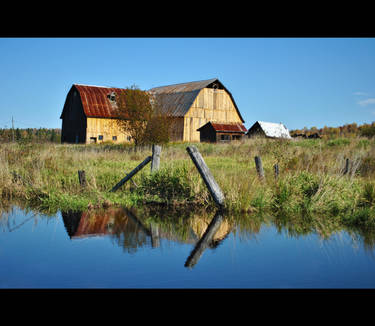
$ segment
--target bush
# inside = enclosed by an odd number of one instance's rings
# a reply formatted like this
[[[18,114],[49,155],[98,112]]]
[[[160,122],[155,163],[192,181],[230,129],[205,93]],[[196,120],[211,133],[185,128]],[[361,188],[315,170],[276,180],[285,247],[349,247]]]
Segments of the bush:
[[[185,167],[172,169],[164,168],[154,173],[142,175],[140,183],[137,189],[137,193],[140,195],[143,195],[149,198],[155,198],[161,200],[166,202],[176,200],[187,200],[191,199],[192,194],[192,190],[188,181],[188,172]]]

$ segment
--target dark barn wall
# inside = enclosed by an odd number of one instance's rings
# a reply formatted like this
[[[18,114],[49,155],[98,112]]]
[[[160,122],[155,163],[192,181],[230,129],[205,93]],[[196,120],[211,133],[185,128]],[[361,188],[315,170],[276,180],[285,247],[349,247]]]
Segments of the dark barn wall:
[[[210,125],[206,125],[205,127],[200,130],[200,142],[216,142],[216,132],[212,126]]]
[[[78,91],[73,87],[69,93],[68,93],[62,116],[62,129],[61,142],[74,143],[86,143],[86,135],[87,121]]]
[[[257,122],[254,126],[249,129],[247,135],[249,138],[259,136],[265,136],[265,134],[261,127]]]

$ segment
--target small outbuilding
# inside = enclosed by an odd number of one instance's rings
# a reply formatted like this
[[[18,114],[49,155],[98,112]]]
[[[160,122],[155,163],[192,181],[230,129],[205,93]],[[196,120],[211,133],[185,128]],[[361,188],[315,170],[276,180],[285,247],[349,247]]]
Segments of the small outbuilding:
[[[246,134],[249,138],[259,136],[263,137],[272,138],[291,139],[291,137],[289,131],[284,124],[280,123],[265,122],[261,121],[256,121]]]
[[[222,123],[218,123],[209,121],[201,127],[196,130],[200,133],[200,142],[228,142],[232,140],[240,140],[245,134],[247,130],[245,126],[241,123],[228,123],[226,124]]]

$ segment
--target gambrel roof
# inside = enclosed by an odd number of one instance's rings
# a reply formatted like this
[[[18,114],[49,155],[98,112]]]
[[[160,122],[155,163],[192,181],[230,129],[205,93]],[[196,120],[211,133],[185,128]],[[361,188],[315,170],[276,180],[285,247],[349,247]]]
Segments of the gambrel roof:
[[[188,111],[201,90],[206,87],[213,87],[214,84],[220,89],[224,89],[230,97],[242,122],[244,121],[231,94],[217,78],[212,78],[212,79],[155,87],[147,91],[151,94],[158,97],[162,104],[163,111],[171,116],[178,117],[183,117]],[[110,100],[108,97],[112,92],[118,94],[127,90],[123,88],[107,87],[100,86],[73,84],[69,93],[73,91],[73,89],[77,90],[81,100],[86,117],[109,118],[116,118],[116,103]],[[60,118],[62,118],[65,107],[67,103],[68,97],[67,98]]]
[[[115,110],[116,110],[116,106],[115,102],[111,101],[108,97],[113,92],[118,94],[125,91],[125,89],[110,87],[95,86],[87,85],[73,84],[71,89],[69,93],[74,89],[76,89],[81,99],[82,104],[84,112],[87,117],[112,118],[116,117]],[[65,109],[66,101],[64,107]]]
[[[164,86],[159,87],[155,87],[149,90],[151,94],[158,96],[162,104],[164,111],[172,116],[177,117],[181,117],[185,116],[188,111],[201,90],[207,87],[212,87],[215,83],[220,89],[224,89],[229,95],[233,103],[242,122],[244,121],[232,96],[232,95],[225,87],[217,78],[212,78],[212,79],[183,83]]]

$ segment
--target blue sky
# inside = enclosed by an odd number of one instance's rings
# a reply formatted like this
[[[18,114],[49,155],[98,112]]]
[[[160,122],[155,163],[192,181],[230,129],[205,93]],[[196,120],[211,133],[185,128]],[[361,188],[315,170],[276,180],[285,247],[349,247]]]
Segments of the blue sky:
[[[282,122],[290,129],[309,127],[337,126],[354,122],[361,124],[375,122],[375,38],[95,38],[0,38],[0,128],[10,127],[13,116],[15,128],[61,128],[60,116],[67,94],[73,83],[104,86],[126,87],[134,84],[143,89],[178,83],[208,79],[217,77],[232,94],[248,128],[256,121]]]

